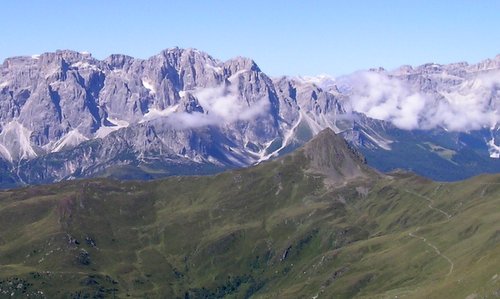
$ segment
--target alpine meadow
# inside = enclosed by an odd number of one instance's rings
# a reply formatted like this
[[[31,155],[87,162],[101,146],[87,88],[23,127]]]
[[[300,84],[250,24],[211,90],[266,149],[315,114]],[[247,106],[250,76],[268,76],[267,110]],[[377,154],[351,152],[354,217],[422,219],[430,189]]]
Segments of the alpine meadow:
[[[500,5],[498,0],[381,1],[180,1],[176,0],[70,1],[48,0],[44,1],[7,1],[2,4],[0,51],[0,299],[102,299],[107,298],[184,299],[500,299]]]

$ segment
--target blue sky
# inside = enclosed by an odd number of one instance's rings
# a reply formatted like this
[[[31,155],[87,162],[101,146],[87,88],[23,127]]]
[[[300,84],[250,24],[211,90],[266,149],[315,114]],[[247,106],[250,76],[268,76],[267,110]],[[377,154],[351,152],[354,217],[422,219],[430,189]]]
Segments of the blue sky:
[[[143,59],[156,54],[163,49],[176,46],[198,48],[221,60],[237,56],[252,57],[266,73],[274,76],[283,75],[345,74],[361,69],[381,66],[391,69],[403,64],[419,65],[428,62],[445,63],[461,61],[476,62],[500,54],[500,1],[412,1],[408,0],[392,1],[375,0],[371,1],[292,1],[243,1],[235,0],[201,1],[189,0],[167,1],[88,0],[84,1],[56,0],[17,0],[2,2],[0,22],[0,61],[9,56],[37,54],[58,49],[71,49],[91,52],[93,56],[102,59],[113,53],[122,53]]]

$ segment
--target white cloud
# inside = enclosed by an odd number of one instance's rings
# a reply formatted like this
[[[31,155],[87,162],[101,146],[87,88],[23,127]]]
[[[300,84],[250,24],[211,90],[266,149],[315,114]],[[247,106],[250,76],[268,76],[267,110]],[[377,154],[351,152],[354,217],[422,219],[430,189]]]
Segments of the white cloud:
[[[483,74],[467,80],[460,84],[439,89],[439,93],[424,93],[400,79],[390,77],[383,73],[369,72],[359,72],[343,79],[341,83],[349,86],[351,97],[351,104],[354,111],[361,112],[372,118],[390,121],[396,126],[403,129],[429,129],[441,126],[453,131],[466,131],[491,126],[499,121],[499,113],[498,109],[500,97],[498,90],[500,83],[500,71]]]
[[[164,115],[165,120],[168,124],[178,128],[193,128],[210,125],[222,125],[231,123],[242,120],[247,121],[254,119],[261,115],[265,115],[268,112],[270,105],[268,98],[264,97],[250,101],[241,97],[235,87],[224,87],[206,88],[195,91],[193,95],[198,101],[205,113],[198,112],[170,111],[167,113],[157,113],[155,119]],[[153,119],[147,119],[146,121]]]

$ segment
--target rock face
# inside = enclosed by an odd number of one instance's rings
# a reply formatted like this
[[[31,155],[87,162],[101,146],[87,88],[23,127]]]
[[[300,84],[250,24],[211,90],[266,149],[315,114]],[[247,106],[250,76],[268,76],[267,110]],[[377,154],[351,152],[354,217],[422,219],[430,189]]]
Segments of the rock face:
[[[377,173],[372,169],[367,167],[365,158],[358,151],[348,144],[342,136],[338,135],[330,128],[326,128],[317,134],[312,140],[304,145],[303,152],[309,163],[309,171],[319,173],[325,175],[326,181],[331,184],[344,184],[349,181],[356,178],[366,178]]]
[[[360,111],[353,103],[358,95],[352,86],[333,80],[309,80],[287,77],[271,79],[250,59],[240,57],[222,62],[198,50],[171,48],[145,60],[115,54],[103,60],[97,60],[89,54],[65,50],[28,57],[7,58],[0,67],[0,186],[7,187],[21,184],[43,183],[88,176],[109,175],[124,178],[151,178],[168,175],[190,173],[208,173],[231,167],[247,166],[276,156],[299,146],[327,127],[339,132],[353,144],[381,162],[402,136],[413,136],[414,132],[402,130],[390,120],[376,120],[370,111]],[[454,85],[466,90],[466,84],[474,75],[498,72],[500,57],[474,65],[458,64],[447,66],[426,65],[416,68],[404,67],[387,75],[416,89],[431,93],[443,90],[454,91]],[[448,149],[472,148],[474,155],[496,157],[500,151],[495,143],[498,130],[480,126],[464,135],[472,137],[475,148],[460,139],[460,131],[448,133],[442,128],[433,131],[443,135]],[[486,108],[495,111],[499,100],[497,83],[483,80],[478,88],[488,104]],[[484,169],[484,164],[495,164],[484,158],[477,168]],[[436,100],[436,106],[451,99],[442,98]],[[478,157],[467,157],[477,162]],[[451,161],[458,165],[463,162]]]
[[[344,112],[338,102],[341,98],[312,86],[295,87],[290,80],[282,79],[280,85],[275,83],[259,69],[253,60],[239,57],[223,63],[198,50],[172,48],[146,60],[120,55],[113,55],[102,61],[96,60],[89,54],[67,51],[59,51],[31,57],[18,57],[7,59],[1,68],[2,79],[0,97],[2,126],[0,153],[17,180],[29,183],[47,182],[75,177],[98,175],[113,166],[164,165],[160,168],[163,175],[189,171],[178,168],[195,167],[190,171],[212,171],[229,167],[244,166],[270,158],[291,143],[294,130],[301,120],[301,106],[316,119],[322,114]],[[276,91],[277,85],[287,87],[284,91]]]

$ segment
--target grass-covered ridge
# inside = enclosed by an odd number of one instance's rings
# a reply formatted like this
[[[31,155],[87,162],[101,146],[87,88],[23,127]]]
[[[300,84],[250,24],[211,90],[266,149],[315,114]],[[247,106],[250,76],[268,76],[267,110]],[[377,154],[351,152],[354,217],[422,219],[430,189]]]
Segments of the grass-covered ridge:
[[[405,173],[381,175],[367,168],[359,157],[334,136],[322,134],[315,144],[322,159],[313,160],[314,150],[306,148],[278,160],[247,169],[226,172],[215,176],[177,177],[151,182],[123,182],[100,179],[70,182],[0,192],[0,296],[52,298],[128,298],[395,298],[463,298],[476,294],[477,298],[498,296],[500,288],[500,175],[482,176],[454,184],[436,183]],[[332,165],[333,170],[320,167],[333,161],[325,158],[325,153],[334,154],[343,163]],[[349,179],[340,180],[346,172]]]

